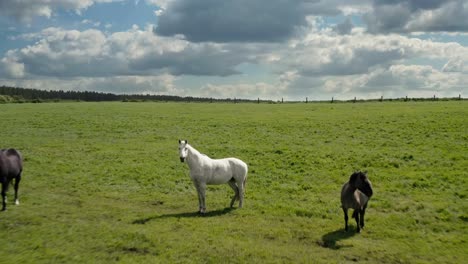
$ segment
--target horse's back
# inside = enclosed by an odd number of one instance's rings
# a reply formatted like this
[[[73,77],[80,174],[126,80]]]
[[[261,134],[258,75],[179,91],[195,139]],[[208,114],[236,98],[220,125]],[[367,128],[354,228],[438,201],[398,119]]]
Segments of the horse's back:
[[[237,181],[241,182],[245,179],[247,171],[247,165],[239,159],[235,158],[212,159],[206,156],[205,155],[204,161],[200,163],[200,167],[196,168],[191,168],[191,175],[192,179],[200,178],[205,178],[207,184],[222,184],[234,178]]]
[[[2,151],[6,156],[10,157],[14,156],[12,157],[18,157],[16,158],[21,159],[21,154],[18,150],[11,148],[7,149],[2,149]]]

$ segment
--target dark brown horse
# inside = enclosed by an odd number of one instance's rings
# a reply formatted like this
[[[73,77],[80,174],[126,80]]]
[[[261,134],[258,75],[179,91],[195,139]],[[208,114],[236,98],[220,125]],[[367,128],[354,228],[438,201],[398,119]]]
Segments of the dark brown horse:
[[[19,183],[21,179],[21,175],[23,167],[21,154],[17,150],[13,149],[2,149],[0,152],[0,182],[2,187],[1,191],[2,199],[2,211],[6,210],[6,201],[7,203],[6,193],[9,185],[14,178],[15,180],[14,188],[15,192],[15,204],[19,205],[18,195],[18,191]]]
[[[352,217],[355,218],[357,226],[357,231],[359,234],[360,229],[364,227],[364,217],[367,206],[368,201],[373,194],[372,185],[365,172],[354,172],[350,177],[349,181],[343,185],[341,193],[341,200],[342,208],[344,213],[345,225],[345,231],[348,231],[348,209],[354,209]]]

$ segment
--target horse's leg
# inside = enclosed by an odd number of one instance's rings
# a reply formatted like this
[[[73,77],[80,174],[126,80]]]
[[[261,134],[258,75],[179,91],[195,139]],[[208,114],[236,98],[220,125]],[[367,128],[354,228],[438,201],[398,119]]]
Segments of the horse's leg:
[[[348,210],[343,207],[342,208],[344,213],[345,227],[345,231],[348,231]]]
[[[245,190],[245,181],[241,181],[243,182],[237,182],[238,189],[239,193],[239,208],[242,208],[243,207],[243,203]]]
[[[199,211],[201,214],[202,206],[201,193],[199,183],[195,181],[193,181],[195,187],[197,191],[197,195],[199,204]]]
[[[235,179],[230,179],[232,180],[228,181],[229,186],[233,189],[235,194],[234,195],[231,201],[230,206],[232,208],[234,203],[236,199],[239,199],[239,190],[234,180]]]
[[[5,211],[6,209],[6,193],[8,185],[9,184],[8,181],[2,181],[2,188],[1,192],[2,200],[2,211]]]
[[[355,209],[355,212],[354,210],[353,215],[356,221],[357,231],[359,234],[360,232],[360,224],[359,219],[360,211],[359,209]]]
[[[365,211],[367,206],[367,202],[363,207],[363,208],[360,213],[360,224],[361,228],[364,228],[364,219]]]
[[[19,187],[19,183],[21,180],[21,173],[19,173],[15,180],[14,190],[15,192],[15,204],[18,205],[19,205],[18,192]]]
[[[206,205],[205,201],[206,187],[206,183],[199,183],[200,195],[201,204],[200,207],[200,213],[204,214],[205,212],[206,214]]]

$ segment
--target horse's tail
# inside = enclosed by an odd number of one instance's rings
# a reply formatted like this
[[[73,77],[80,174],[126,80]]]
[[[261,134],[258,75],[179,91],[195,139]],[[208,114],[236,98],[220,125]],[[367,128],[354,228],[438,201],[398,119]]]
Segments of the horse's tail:
[[[248,176],[247,178],[248,174],[248,165],[244,162],[242,160],[243,165],[245,166],[244,169],[245,169],[244,174],[244,179],[242,185],[243,183],[244,191],[245,189],[247,180]]]

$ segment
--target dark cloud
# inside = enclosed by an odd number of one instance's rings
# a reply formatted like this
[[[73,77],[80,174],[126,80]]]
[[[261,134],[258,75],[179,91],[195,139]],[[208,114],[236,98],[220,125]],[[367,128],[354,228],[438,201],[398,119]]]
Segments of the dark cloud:
[[[464,32],[468,31],[468,3],[464,0],[374,0],[372,11],[365,15],[363,18],[367,25],[369,33],[388,33],[392,32],[401,33],[415,32],[419,31],[426,32]]]
[[[379,6],[388,5],[407,5],[411,10],[424,9],[434,9],[438,8],[443,4],[450,1],[454,1],[452,0],[374,0],[375,5]]]
[[[341,12],[334,7],[320,3],[319,1],[295,0],[286,1],[282,0],[270,0],[254,1],[248,0],[230,1],[208,0],[195,0],[189,1],[175,0],[168,5],[166,10],[158,17],[158,25],[155,29],[155,33],[162,36],[184,35],[187,40],[194,42],[202,42],[206,41],[217,42],[276,42],[285,40],[293,36],[297,28],[307,25],[306,16],[312,14],[337,15]]]
[[[343,22],[338,24],[333,28],[336,33],[343,35],[350,34],[352,29],[353,29],[354,25],[349,17],[347,17]]]
[[[173,75],[194,75],[217,76],[228,76],[240,73],[234,68],[243,62],[248,61],[244,53],[239,54],[230,50],[212,46],[208,45],[201,45],[199,46],[188,46],[184,50],[176,52],[168,52],[161,54],[153,52],[148,54],[143,58],[131,62],[130,65],[131,69],[137,72],[142,72],[150,70],[164,69]]]

